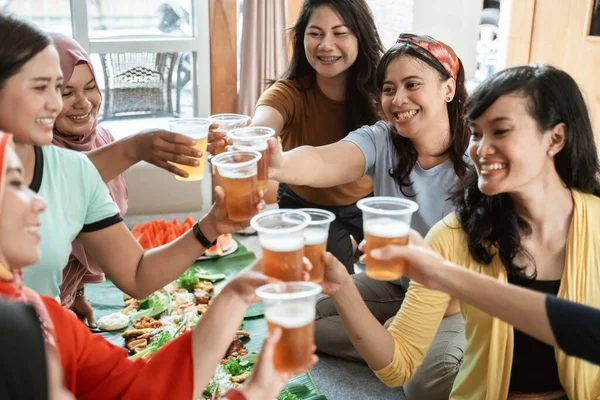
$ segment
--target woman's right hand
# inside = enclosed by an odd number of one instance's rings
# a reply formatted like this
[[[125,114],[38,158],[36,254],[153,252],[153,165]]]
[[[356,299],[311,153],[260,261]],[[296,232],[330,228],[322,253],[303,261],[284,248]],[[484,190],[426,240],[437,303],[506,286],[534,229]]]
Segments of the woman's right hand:
[[[222,148],[227,145],[227,138],[226,140],[227,132],[220,130],[218,130],[219,126],[217,123],[213,123],[209,128],[209,132],[207,142],[207,152],[215,156],[215,149]]]
[[[401,258],[407,261],[405,265],[404,274],[411,279],[420,283],[430,289],[439,290],[443,290],[440,280],[441,273],[447,268],[454,265],[440,256],[431,249],[419,233],[411,229],[409,232],[409,240],[407,245],[389,245],[370,251],[370,256],[375,259],[382,260],[391,260]],[[360,247],[364,248],[363,242]]]
[[[269,155],[269,178],[277,180],[277,171],[282,168],[284,163],[283,152],[281,137],[272,137],[268,139]]]
[[[247,400],[254,400],[275,399],[284,388],[288,380],[295,376],[290,373],[282,373],[275,370],[273,362],[275,345],[279,342],[282,332],[280,328],[276,328],[265,341],[261,352],[252,373],[245,384],[239,390],[245,396]],[[317,356],[313,355],[312,364],[306,369],[310,369],[318,361]]]
[[[351,283],[352,279],[344,265],[330,253],[326,252],[324,256],[325,271],[324,272],[324,278],[321,284],[324,293],[332,296],[338,293],[347,284]]]

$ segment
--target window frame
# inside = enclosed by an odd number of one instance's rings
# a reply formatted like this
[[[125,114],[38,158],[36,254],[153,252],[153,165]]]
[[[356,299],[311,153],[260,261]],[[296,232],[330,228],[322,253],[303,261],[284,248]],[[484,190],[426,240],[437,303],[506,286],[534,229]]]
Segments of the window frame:
[[[149,52],[191,52],[193,57],[193,105],[194,117],[207,116],[211,114],[211,100],[210,95],[200,96],[199,93],[211,93],[210,70],[209,2],[192,1],[192,36],[172,37],[107,38],[99,39],[89,39],[88,0],[70,0],[72,34],[74,39],[90,54],[95,53],[103,54],[108,53]],[[198,57],[201,53],[205,57]]]

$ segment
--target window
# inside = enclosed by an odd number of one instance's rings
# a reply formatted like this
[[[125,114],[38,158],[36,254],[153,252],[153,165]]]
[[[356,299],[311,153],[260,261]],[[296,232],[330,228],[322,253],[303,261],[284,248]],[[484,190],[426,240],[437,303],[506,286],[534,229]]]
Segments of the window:
[[[10,12],[32,20],[37,25],[46,30],[58,32],[72,36],[71,17],[71,13],[70,0],[55,0],[51,1],[31,0],[0,0],[0,11]]]
[[[175,0],[0,0],[0,11],[8,11],[30,19],[44,29],[71,35],[91,55],[99,86],[104,98],[101,115],[106,119],[148,114],[159,115],[163,113],[189,117],[210,115],[209,9],[207,1]],[[130,101],[119,101],[128,93],[134,95]],[[152,95],[148,97],[140,95],[144,90]],[[118,69],[122,76],[114,77]],[[135,105],[136,98],[143,104]]]
[[[128,37],[147,36],[155,37],[159,36],[186,37],[193,37],[193,13],[191,0],[183,1],[143,0],[88,0],[88,26],[90,38]]]

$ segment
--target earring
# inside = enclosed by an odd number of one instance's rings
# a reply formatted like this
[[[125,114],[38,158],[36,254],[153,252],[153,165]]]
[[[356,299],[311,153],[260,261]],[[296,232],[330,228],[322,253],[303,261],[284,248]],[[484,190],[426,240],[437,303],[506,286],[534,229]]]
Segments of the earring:
[[[554,156],[554,152],[551,150],[550,150],[547,152],[548,156],[552,158]]]
[[[452,97],[449,96],[446,98],[447,102],[451,102],[452,101]]]

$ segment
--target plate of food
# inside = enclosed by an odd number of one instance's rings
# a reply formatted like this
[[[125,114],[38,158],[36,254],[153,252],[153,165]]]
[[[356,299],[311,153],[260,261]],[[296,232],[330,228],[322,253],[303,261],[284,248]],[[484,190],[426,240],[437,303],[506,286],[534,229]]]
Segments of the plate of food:
[[[206,260],[213,259],[226,256],[235,252],[238,248],[238,244],[236,240],[234,240],[231,234],[226,234],[219,236],[216,244],[210,248],[206,250],[204,254],[197,259],[200,260]]]

